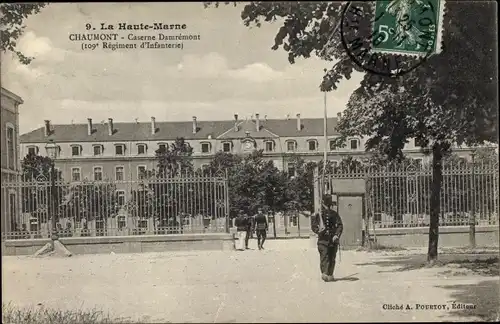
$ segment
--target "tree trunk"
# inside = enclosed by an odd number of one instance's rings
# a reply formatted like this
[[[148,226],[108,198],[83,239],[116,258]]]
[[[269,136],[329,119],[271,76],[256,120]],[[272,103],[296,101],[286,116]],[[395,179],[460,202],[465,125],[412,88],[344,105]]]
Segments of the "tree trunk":
[[[435,144],[432,149],[432,181],[431,186],[430,209],[430,218],[429,235],[428,254],[427,259],[430,264],[434,263],[438,256],[439,223],[440,209],[440,198],[442,178],[442,164],[443,154],[441,146],[437,144]]]

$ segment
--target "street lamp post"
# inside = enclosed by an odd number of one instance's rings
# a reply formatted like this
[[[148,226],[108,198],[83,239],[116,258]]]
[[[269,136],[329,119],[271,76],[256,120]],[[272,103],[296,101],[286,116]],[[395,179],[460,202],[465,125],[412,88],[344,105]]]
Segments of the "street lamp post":
[[[55,161],[54,161],[57,156],[58,150],[59,148],[53,140],[50,140],[45,147],[48,155],[51,159],[51,170],[50,175],[51,173],[50,181],[51,179],[51,195],[50,206],[49,210],[52,212],[51,219],[51,238],[52,246],[54,249],[54,243],[58,238],[58,234],[56,226],[56,209],[55,207],[57,199],[56,186],[56,180]]]
[[[475,158],[476,152],[472,151],[471,155],[472,161],[472,195],[472,211],[471,216],[469,221],[470,225],[469,235],[470,249],[474,249],[476,246],[475,227],[476,219],[475,213],[476,209],[476,194],[475,173]]]

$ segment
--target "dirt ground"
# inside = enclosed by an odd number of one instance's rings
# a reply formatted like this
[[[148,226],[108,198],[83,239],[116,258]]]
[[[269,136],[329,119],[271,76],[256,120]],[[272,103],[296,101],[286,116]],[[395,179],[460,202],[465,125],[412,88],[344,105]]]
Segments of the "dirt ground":
[[[266,250],[258,251],[254,240],[250,250],[229,252],[194,252],[90,255],[79,255],[68,258],[3,257],[2,298],[4,303],[10,302],[20,307],[48,307],[62,309],[98,308],[110,312],[113,316],[151,322],[349,322],[372,321],[379,322],[398,321],[473,321],[497,318],[499,303],[499,277],[476,272],[458,265],[446,265],[434,268],[422,268],[417,265],[425,260],[425,255],[412,251],[378,253],[355,251],[342,251],[337,260],[336,275],[338,281],[331,283],[321,282],[317,250],[309,247],[308,240],[266,241]],[[475,309],[453,309],[453,303],[474,305]],[[403,310],[389,309],[388,305],[403,306]],[[433,305],[443,305],[444,309],[428,309],[438,307]]]

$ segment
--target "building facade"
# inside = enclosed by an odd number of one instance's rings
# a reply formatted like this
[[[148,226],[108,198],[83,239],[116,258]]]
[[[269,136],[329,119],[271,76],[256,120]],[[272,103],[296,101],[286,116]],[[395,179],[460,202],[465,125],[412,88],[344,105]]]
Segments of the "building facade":
[[[19,105],[23,104],[22,98],[8,90],[2,87],[1,90],[1,136],[1,182],[11,182],[16,180],[20,171],[20,160],[21,156],[19,153],[20,149],[19,138]],[[16,190],[2,187],[1,194],[1,222],[2,232],[9,230],[16,225],[12,223],[7,219],[13,219],[18,212],[17,204],[18,194]]]
[[[323,118],[302,118],[298,113],[295,118],[277,119],[259,118],[259,114],[255,114],[255,118],[240,120],[236,114],[233,120],[213,121],[199,121],[195,116],[190,122],[157,122],[153,116],[150,122],[114,123],[111,117],[108,121],[96,124],[89,118],[86,124],[62,125],[52,125],[47,119],[44,126],[21,136],[21,157],[31,154],[47,155],[45,146],[50,142],[55,143],[59,148],[55,166],[62,174],[63,179],[68,181],[95,180],[135,180],[140,178],[143,171],[156,169],[157,163],[155,155],[156,150],[173,144],[176,138],[183,138],[193,149],[192,157],[196,168],[209,164],[214,154],[220,151],[236,154],[243,154],[262,149],[266,160],[271,160],[278,169],[293,172],[294,167],[289,157],[297,154],[307,161],[322,161],[325,144],[328,148],[328,158],[336,163],[349,156],[360,158],[366,155],[364,148],[366,139],[354,137],[348,139],[346,148],[333,148],[332,141],[339,135],[335,129],[341,115],[328,119],[328,141],[325,143],[323,132]],[[429,158],[421,153],[420,148],[412,140],[405,148],[407,156],[424,161]],[[462,155],[466,158],[471,154],[469,149],[456,149],[457,154]]]

